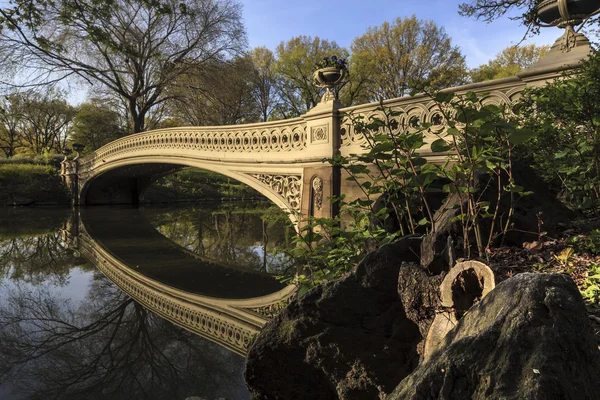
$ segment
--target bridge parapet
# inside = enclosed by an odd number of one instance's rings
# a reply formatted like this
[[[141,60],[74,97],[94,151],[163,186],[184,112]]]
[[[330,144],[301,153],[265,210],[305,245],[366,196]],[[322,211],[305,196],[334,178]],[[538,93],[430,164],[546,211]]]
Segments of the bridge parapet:
[[[307,146],[306,123],[302,117],[288,120],[254,124],[211,127],[183,127],[163,129],[139,133],[118,139],[104,146],[93,153],[82,158],[80,162],[80,168],[81,172],[92,170],[99,164],[115,158],[122,158],[128,154],[132,155],[158,151],[165,153],[172,151],[179,155],[183,151],[193,151],[197,157],[208,159],[226,158],[232,160],[246,161],[251,159],[257,160],[257,152],[262,159],[277,161],[285,161],[301,157],[306,152]]]
[[[413,95],[381,102],[343,108],[339,110],[342,120],[340,132],[340,153],[345,156],[353,154],[360,154],[366,152],[367,140],[363,134],[356,132],[351,122],[351,118],[360,116],[367,120],[372,117],[378,117],[384,120],[382,107],[401,114],[392,118],[396,132],[415,132],[422,123],[430,123],[435,128],[444,128],[444,119],[438,105],[432,98],[424,94]],[[458,94],[464,94],[471,91],[477,93],[481,96],[483,104],[513,104],[518,100],[527,83],[518,77],[511,77],[491,81],[461,86],[443,90],[443,92],[452,92]],[[431,143],[440,137],[439,136],[425,132],[425,144],[419,151],[421,155],[435,160],[436,155],[431,152]]]

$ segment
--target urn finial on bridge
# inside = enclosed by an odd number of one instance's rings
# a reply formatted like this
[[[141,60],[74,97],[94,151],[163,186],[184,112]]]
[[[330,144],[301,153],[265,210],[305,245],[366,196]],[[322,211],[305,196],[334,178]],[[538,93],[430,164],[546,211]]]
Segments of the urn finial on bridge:
[[[531,81],[545,82],[548,77],[559,76],[562,71],[580,66],[583,61],[587,59],[592,50],[590,43],[586,36],[578,31],[577,26],[582,24],[590,18],[600,12],[600,3],[596,0],[540,0],[532,11],[531,22],[540,27],[556,27],[565,29],[564,33],[553,45],[549,52],[530,68],[518,74],[520,78],[526,81]]]
[[[597,0],[540,0],[534,9],[533,22],[540,27],[557,27],[566,29],[563,35],[553,47],[557,46],[562,53],[567,53],[576,47],[589,46],[589,41],[583,34],[578,32],[575,27],[583,23],[593,16],[600,12],[600,5]]]
[[[338,85],[341,83],[347,74],[347,67],[345,59],[333,55],[325,58],[316,63],[317,68],[313,75],[313,84],[318,87],[327,89],[321,99],[321,103],[326,103],[337,100],[337,94],[334,89]]]

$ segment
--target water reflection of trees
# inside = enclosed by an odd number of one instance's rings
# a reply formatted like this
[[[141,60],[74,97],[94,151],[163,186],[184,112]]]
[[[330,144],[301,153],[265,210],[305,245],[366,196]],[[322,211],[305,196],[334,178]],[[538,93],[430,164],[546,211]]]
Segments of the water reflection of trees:
[[[247,396],[241,377],[242,359],[229,351],[175,326],[149,312],[115,287],[102,275],[97,273],[85,300],[77,307],[42,288],[35,289],[15,288],[0,307],[0,375],[3,382],[10,381],[13,389],[29,398],[92,399],[120,398],[159,399],[185,398],[189,396],[243,398]]]
[[[290,266],[277,251],[285,246],[289,246],[291,227],[285,215],[278,219],[264,218],[265,209],[243,210],[227,207],[222,207],[215,209],[189,207],[165,210],[149,210],[153,223],[162,234],[179,245],[205,258],[232,265],[242,265],[250,269],[267,272],[278,272]]]
[[[49,281],[55,284],[63,285],[72,267],[77,261],[70,252],[66,252],[59,231],[35,236],[0,237],[0,277],[36,284]]]
[[[69,216],[70,210],[59,208],[52,209],[12,208],[7,208],[0,214],[0,277],[35,284],[43,282],[49,282],[60,285],[64,284],[70,269],[77,260],[71,253],[65,251],[59,230],[64,222]]]

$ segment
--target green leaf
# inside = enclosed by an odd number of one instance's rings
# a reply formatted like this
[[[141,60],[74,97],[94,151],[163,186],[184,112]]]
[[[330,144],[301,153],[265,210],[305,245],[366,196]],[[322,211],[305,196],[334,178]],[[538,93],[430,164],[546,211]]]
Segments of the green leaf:
[[[454,92],[447,92],[449,93],[443,92],[438,92],[435,97],[435,101],[439,103],[449,103],[455,96]]]
[[[556,153],[554,156],[555,159],[559,159],[563,158],[570,153],[570,149],[565,149]]]
[[[510,192],[516,193],[521,192],[524,190],[524,187],[518,185],[515,185],[507,187],[507,190]]]
[[[509,138],[509,141],[514,145],[518,145],[527,141],[537,134],[533,130],[527,129],[519,129],[511,134]]]
[[[425,158],[421,157],[418,157],[412,160],[414,166],[416,167],[420,167],[426,164],[427,164],[427,160]]]
[[[366,165],[360,164],[351,164],[353,165],[349,165],[346,167],[348,171],[349,172],[354,175],[368,173],[368,169]]]
[[[447,129],[446,134],[450,136],[459,136],[461,135],[459,130],[458,129],[454,127],[451,127]]]
[[[432,152],[436,153],[449,151],[451,148],[444,139],[437,139],[431,144],[431,148]]]
[[[418,221],[417,225],[419,226],[423,226],[428,224],[430,222],[426,219],[428,218],[424,218],[419,221]]]
[[[465,98],[467,101],[474,102],[478,102],[479,98],[478,100],[477,94],[471,91],[469,91],[469,92],[465,94]]]

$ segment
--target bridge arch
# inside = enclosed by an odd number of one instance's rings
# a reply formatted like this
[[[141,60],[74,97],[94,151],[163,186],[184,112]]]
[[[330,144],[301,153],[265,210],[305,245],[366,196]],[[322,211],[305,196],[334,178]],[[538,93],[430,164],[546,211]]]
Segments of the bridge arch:
[[[156,154],[152,155],[124,158],[104,162],[96,168],[85,179],[80,181],[79,203],[83,205],[96,204],[136,203],[151,184],[161,177],[187,167],[197,168],[221,174],[245,184],[254,189],[288,214],[292,223],[297,225],[299,216],[303,169],[299,167],[286,169],[286,174],[281,175],[281,168],[258,168],[254,165],[231,165],[226,163],[183,156],[175,157]]]

